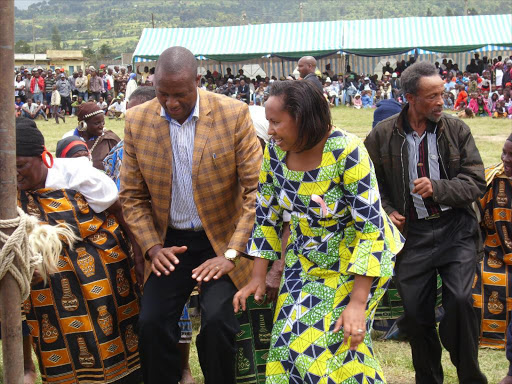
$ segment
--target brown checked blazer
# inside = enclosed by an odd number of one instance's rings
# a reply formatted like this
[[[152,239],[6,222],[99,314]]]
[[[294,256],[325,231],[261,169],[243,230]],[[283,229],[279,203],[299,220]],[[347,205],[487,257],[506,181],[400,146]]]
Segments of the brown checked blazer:
[[[194,142],[192,178],[193,188],[193,198],[205,231],[216,254],[221,256],[229,248],[244,252],[253,227],[255,216],[255,200],[262,157],[261,147],[257,139],[247,105],[225,96],[198,90],[200,96],[199,117],[197,121]],[[123,163],[121,170],[121,186],[120,197],[125,218],[144,254],[154,245],[163,245],[169,221],[172,181],[172,148],[168,121],[160,116],[161,106],[156,98],[126,112]],[[246,284],[252,269],[252,260],[242,257],[236,268],[229,274],[238,289]],[[145,278],[150,275],[150,264],[146,263]]]

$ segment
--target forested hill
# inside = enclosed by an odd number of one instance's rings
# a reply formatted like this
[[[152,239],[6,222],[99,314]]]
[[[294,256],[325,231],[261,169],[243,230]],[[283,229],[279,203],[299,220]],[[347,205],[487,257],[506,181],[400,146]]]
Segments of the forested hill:
[[[82,49],[101,53],[105,55],[133,51],[143,28],[151,27],[154,23],[155,27],[181,27],[214,26],[305,21],[349,19],[386,18],[410,16],[426,16],[463,15],[466,8],[471,14],[495,14],[512,13],[512,1],[508,0],[379,0],[365,1],[343,0],[203,0],[118,0],[114,1],[94,0],[47,0],[32,5],[26,10],[15,9],[17,52],[30,51],[34,32],[37,51],[43,52],[48,48]],[[451,32],[447,30],[438,32],[444,34]],[[500,26],[488,26],[493,29]]]

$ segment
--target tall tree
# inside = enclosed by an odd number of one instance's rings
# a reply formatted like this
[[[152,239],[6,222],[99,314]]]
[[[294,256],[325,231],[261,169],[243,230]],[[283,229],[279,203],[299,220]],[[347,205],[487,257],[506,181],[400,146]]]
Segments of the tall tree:
[[[447,7],[446,8],[446,16],[454,16],[454,14],[451,8]]]
[[[433,15],[431,11],[430,6],[427,11],[426,16],[429,17]]]
[[[57,50],[61,49],[61,37],[60,32],[57,26],[54,25],[52,29],[52,35],[51,39],[52,43],[52,47]]]
[[[31,47],[30,46],[26,41],[22,40],[18,40],[15,44],[15,53],[31,53],[32,51]]]

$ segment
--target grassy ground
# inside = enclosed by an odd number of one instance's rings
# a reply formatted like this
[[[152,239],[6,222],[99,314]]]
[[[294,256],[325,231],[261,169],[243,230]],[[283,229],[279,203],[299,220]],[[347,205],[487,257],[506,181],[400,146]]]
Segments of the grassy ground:
[[[512,125],[510,120],[496,120],[488,118],[477,118],[466,121],[471,129],[486,167],[499,162],[502,147],[505,140],[511,132]],[[409,345],[403,342],[383,341],[375,340],[375,350],[383,368],[389,384],[409,384],[414,383],[414,373]],[[353,133],[362,138],[369,132],[373,118],[373,111],[365,110],[356,110],[344,107],[332,109],[334,124],[338,127]],[[505,357],[505,352],[486,349],[481,349],[479,354],[480,366],[487,376],[490,384],[498,383],[507,371],[508,363]],[[76,118],[67,118],[65,124],[56,125],[53,121],[46,122],[39,120],[38,125],[45,135],[47,148],[54,153],[58,141],[66,131],[74,129],[76,125]],[[445,384],[457,383],[455,367],[451,364],[447,351],[443,355],[443,365],[445,369]],[[198,383],[203,383],[201,372],[194,343],[193,342],[190,363],[193,374]],[[114,131],[123,138],[123,123],[118,121],[106,120],[106,128]],[[197,321],[193,321],[196,334],[198,330]],[[0,374],[0,384],[2,380]],[[0,364],[0,372],[2,368]]]

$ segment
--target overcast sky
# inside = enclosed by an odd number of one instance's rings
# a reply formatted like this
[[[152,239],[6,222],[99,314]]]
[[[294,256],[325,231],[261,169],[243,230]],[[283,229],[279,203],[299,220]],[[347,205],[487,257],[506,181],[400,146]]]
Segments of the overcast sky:
[[[27,9],[29,5],[33,4],[34,3],[40,2],[42,0],[15,0],[15,6],[20,9]]]

